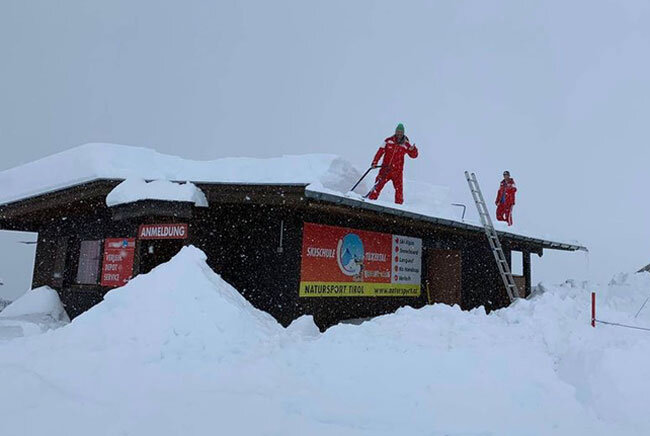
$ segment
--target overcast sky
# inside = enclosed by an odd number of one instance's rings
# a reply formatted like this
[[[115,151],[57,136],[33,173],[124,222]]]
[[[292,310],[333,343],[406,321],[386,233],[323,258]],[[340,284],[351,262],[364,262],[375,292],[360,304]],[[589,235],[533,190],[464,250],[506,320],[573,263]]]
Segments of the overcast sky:
[[[509,168],[520,189],[514,216],[520,226],[579,240],[590,247],[591,255],[549,253],[534,264],[535,279],[556,281],[571,277],[607,279],[616,272],[634,270],[650,262],[649,140],[650,136],[650,1],[542,1],[426,1],[422,2],[300,1],[36,1],[0,1],[0,170],[87,142],[102,141],[153,147],[159,151],[198,159],[322,152],[337,153],[361,167],[367,166],[381,141],[401,122],[422,152],[417,160],[407,162],[406,177],[451,187],[453,199],[472,205],[462,171],[475,170],[490,198],[503,170]],[[16,243],[34,236],[0,234],[0,275],[7,282],[0,292],[13,297],[28,287],[33,247]]]

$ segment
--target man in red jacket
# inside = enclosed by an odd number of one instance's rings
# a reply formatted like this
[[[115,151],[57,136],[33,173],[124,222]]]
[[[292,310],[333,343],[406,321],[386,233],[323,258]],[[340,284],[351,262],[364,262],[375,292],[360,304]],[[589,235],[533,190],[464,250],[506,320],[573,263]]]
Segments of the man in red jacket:
[[[517,190],[515,182],[510,176],[509,171],[505,171],[503,174],[504,179],[501,181],[497,196],[495,203],[497,206],[496,217],[498,221],[506,221],[510,227],[513,223],[512,214],[512,210],[515,204],[515,194]]]
[[[418,151],[414,144],[411,145],[408,138],[404,134],[404,127],[401,122],[397,127],[394,135],[385,139],[385,143],[377,152],[372,162],[373,167],[377,166],[379,161],[383,155],[383,160],[373,188],[368,197],[370,199],[377,199],[382,189],[388,181],[392,181],[395,191],[395,203],[399,204],[403,204],[403,176],[404,156],[406,153],[410,157],[415,159],[418,155]]]

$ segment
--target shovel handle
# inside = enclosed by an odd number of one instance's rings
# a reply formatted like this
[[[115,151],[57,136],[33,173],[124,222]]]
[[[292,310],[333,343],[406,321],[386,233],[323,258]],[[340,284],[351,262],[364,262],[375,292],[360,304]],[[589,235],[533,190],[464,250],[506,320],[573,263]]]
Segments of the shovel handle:
[[[380,165],[376,165],[374,166],[370,166],[366,171],[361,177],[350,190],[350,191],[354,191],[354,190],[361,182],[367,175],[370,171],[377,168],[381,168],[381,166]]]

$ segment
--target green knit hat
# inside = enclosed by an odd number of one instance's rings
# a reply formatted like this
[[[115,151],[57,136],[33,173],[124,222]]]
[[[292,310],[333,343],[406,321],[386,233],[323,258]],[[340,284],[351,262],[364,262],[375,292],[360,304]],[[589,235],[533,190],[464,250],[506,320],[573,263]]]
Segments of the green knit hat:
[[[395,131],[395,132],[400,131],[402,131],[403,134],[405,131],[404,125],[401,123],[399,123],[396,128]]]

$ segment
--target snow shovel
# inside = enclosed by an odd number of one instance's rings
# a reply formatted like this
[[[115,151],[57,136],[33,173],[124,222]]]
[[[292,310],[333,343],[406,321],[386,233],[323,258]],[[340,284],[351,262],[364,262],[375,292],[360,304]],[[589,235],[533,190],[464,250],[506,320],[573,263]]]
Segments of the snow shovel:
[[[370,171],[374,169],[380,168],[383,166],[379,165],[375,165],[368,168],[368,169],[362,176],[355,184],[350,190],[350,191],[354,191],[354,190],[361,182],[367,175]]]

